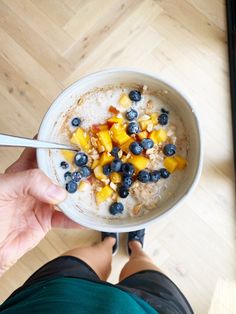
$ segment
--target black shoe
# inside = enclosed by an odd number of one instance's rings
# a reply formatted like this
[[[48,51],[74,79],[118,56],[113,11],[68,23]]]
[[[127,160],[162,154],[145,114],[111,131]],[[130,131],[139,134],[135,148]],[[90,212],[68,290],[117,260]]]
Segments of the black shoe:
[[[132,241],[136,241],[140,242],[142,247],[143,247],[145,233],[145,229],[140,229],[142,230],[133,231],[128,233],[128,240],[127,242],[128,254],[131,255],[131,250],[129,246],[129,242]]]
[[[116,255],[117,251],[118,253],[119,243],[119,234],[117,233],[102,232],[101,234],[101,238],[102,242],[105,238],[110,237],[112,237],[116,239],[116,243],[113,246],[112,250],[112,254],[113,256]]]

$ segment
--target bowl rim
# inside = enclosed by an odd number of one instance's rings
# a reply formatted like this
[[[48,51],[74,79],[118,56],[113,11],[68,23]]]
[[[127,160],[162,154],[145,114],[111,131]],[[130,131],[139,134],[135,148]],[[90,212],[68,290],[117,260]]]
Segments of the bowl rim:
[[[168,208],[157,216],[149,219],[141,223],[138,223],[132,226],[113,226],[115,225],[98,226],[93,222],[87,223],[86,221],[81,223],[76,215],[73,211],[62,209],[61,205],[65,202],[63,202],[57,205],[61,212],[62,212],[72,220],[83,226],[93,230],[111,232],[118,232],[120,233],[125,232],[136,231],[134,230],[145,228],[149,225],[159,221],[178,208],[186,199],[193,191],[198,183],[202,172],[203,164],[203,144],[202,131],[201,124],[198,117],[198,113],[194,104],[194,103],[185,92],[182,91],[178,84],[171,82],[167,79],[156,73],[135,68],[131,67],[116,67],[100,70],[83,76],[62,90],[56,97],[52,102],[50,106],[43,117],[39,127],[38,135],[39,139],[43,129],[44,129],[44,122],[49,114],[53,105],[57,99],[66,93],[70,92],[78,83],[78,82],[85,81],[90,78],[103,75],[104,74],[110,74],[120,72],[131,72],[135,74],[139,74],[144,75],[152,79],[157,80],[166,85],[185,100],[187,105],[191,110],[195,120],[195,124],[198,135],[199,146],[198,157],[198,166],[197,164],[195,175],[191,183],[183,195],[181,195],[180,199],[175,202],[174,205]],[[42,151],[38,148],[36,152],[37,161],[39,169],[44,170],[43,163],[41,157],[40,158]]]

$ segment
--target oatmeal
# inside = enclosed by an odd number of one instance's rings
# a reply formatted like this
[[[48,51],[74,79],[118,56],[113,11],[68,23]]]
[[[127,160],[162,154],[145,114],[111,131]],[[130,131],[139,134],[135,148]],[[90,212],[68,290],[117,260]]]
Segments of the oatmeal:
[[[187,151],[188,145],[184,128],[180,117],[175,113],[173,105],[164,104],[158,94],[150,91],[147,86],[133,88],[117,86],[94,90],[81,96],[65,119],[59,133],[61,142],[73,144],[78,152],[65,151],[56,153],[60,158],[58,173],[60,181],[64,183],[67,190],[83,210],[105,217],[122,217],[143,215],[148,210],[158,210],[158,204],[174,192],[182,177],[187,163]]]

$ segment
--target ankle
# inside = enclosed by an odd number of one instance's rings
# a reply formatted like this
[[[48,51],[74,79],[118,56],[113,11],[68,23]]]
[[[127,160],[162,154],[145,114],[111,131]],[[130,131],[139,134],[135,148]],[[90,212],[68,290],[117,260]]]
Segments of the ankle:
[[[114,247],[112,246],[116,243],[116,239],[112,237],[108,237],[104,239],[103,242],[108,245],[112,247]]]
[[[128,244],[131,251],[131,254],[143,252],[142,246],[140,242],[135,240],[133,240],[128,243]]]

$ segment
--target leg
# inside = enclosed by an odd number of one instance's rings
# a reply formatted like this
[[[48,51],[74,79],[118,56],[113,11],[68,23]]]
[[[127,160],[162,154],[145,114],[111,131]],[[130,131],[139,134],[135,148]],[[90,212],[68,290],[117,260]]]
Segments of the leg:
[[[145,270],[155,270],[160,271],[160,269],[156,266],[155,265],[149,256],[144,252],[140,243],[141,242],[135,241],[129,241],[129,246],[131,250],[131,255],[129,260],[125,265],[121,271],[119,281],[121,281],[131,275],[140,271]]]
[[[93,246],[89,247],[80,248],[80,247],[73,249],[62,254],[62,256],[73,256],[78,258],[82,260],[88,264],[97,274],[101,280],[106,280],[108,277],[111,271],[112,249],[112,248],[116,241],[115,239],[111,237],[107,237],[101,242]]]

